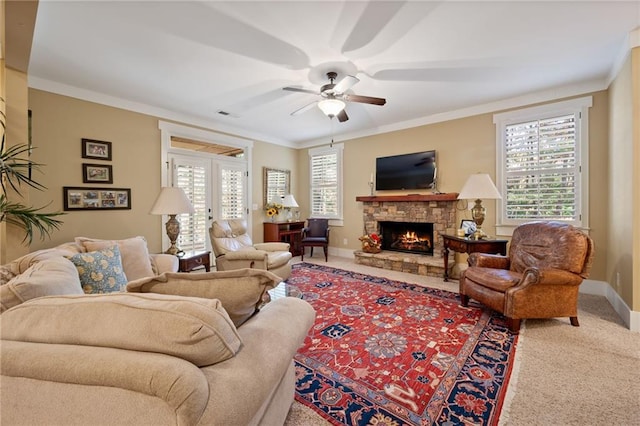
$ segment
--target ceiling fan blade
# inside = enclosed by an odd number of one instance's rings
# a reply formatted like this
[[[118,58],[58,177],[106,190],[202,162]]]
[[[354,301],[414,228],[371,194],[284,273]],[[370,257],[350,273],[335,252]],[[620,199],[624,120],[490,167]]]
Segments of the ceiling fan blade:
[[[290,91],[306,93],[318,95],[318,91],[307,89],[292,87],[284,87],[283,90]]]
[[[353,102],[370,104],[377,105],[386,105],[386,99],[373,97],[363,96],[350,94],[348,95],[344,95],[343,98],[346,101]]]
[[[314,101],[292,112],[290,115],[294,116],[299,115],[307,111],[317,104],[318,102],[319,101]]]
[[[349,75],[347,75],[339,82],[335,85],[333,89],[334,93],[336,93],[341,94],[345,92],[361,80],[353,76]]]
[[[338,113],[337,117],[339,122],[343,122],[348,120],[349,118],[344,108]]]

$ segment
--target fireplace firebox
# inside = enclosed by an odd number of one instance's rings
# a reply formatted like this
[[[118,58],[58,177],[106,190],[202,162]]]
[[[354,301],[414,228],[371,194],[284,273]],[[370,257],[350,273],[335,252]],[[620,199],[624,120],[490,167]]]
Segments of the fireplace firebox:
[[[434,252],[433,245],[433,229],[434,231],[433,223],[411,222],[383,221],[379,221],[380,231],[382,238],[382,249],[387,250],[414,253],[432,256]]]

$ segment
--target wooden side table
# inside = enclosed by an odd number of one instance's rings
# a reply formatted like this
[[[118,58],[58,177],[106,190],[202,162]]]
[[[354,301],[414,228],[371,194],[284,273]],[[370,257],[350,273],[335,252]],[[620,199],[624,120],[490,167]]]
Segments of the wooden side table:
[[[500,240],[486,239],[476,240],[465,237],[459,237],[450,235],[440,234],[443,239],[444,251],[444,281],[448,281],[448,268],[449,250],[452,250],[456,252],[469,254],[475,252],[506,255],[507,253],[507,246],[508,240]]]
[[[263,236],[264,242],[283,242],[291,244],[289,250],[293,256],[297,256],[301,254],[301,232],[304,227],[305,221],[293,221],[289,222],[263,222]]]
[[[192,251],[190,252],[186,252],[182,255],[178,256],[179,260],[179,267],[178,272],[190,272],[196,269],[204,266],[206,272],[210,272],[210,251]]]

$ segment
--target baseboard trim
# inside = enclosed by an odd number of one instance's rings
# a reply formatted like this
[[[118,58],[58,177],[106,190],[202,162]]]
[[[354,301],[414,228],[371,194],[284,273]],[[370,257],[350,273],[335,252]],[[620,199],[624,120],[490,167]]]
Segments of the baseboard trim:
[[[640,312],[632,311],[609,283],[602,281],[590,280],[586,279],[580,286],[580,293],[604,296],[617,313],[630,331],[636,332],[640,332]]]

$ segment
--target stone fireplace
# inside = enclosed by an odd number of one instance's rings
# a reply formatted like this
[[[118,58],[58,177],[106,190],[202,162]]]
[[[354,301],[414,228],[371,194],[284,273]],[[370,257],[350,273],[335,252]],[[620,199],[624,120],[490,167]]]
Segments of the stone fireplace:
[[[417,274],[442,277],[444,273],[443,244],[440,234],[455,234],[456,228],[456,211],[457,193],[441,194],[372,196],[356,197],[356,201],[363,201],[363,219],[366,233],[377,233],[383,237],[383,251],[379,253],[367,253],[360,251],[355,252],[356,263],[388,269]],[[396,222],[392,227],[402,227],[407,224],[421,228],[423,224],[432,229],[428,233],[430,249],[418,252],[411,250],[404,250],[407,246],[407,240],[401,250],[385,247],[385,243],[394,244],[395,237],[384,236],[385,229],[389,222]],[[425,240],[425,236],[408,237],[409,242],[413,241],[415,247],[418,243],[416,239]],[[420,245],[425,246],[427,242],[421,241]],[[455,262],[449,262],[450,266]]]

